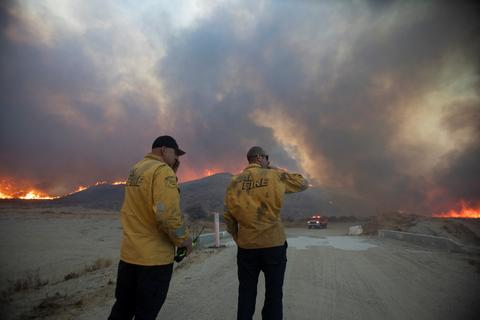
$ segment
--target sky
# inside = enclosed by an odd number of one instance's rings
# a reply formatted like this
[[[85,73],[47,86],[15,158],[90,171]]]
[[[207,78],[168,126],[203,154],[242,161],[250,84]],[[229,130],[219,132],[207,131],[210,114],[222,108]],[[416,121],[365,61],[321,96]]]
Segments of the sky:
[[[32,0],[28,1],[1,1],[0,15],[0,193],[33,189],[52,195],[60,195],[96,182],[125,180],[130,167],[148,153],[154,138],[164,134],[172,135],[186,152],[178,174],[181,182],[196,179],[215,172],[239,173],[246,165],[246,150],[258,144],[268,151],[273,164],[304,174],[314,186],[345,193],[383,210],[401,210],[427,214],[450,209],[463,203],[480,208],[480,5],[467,1],[223,1]]]

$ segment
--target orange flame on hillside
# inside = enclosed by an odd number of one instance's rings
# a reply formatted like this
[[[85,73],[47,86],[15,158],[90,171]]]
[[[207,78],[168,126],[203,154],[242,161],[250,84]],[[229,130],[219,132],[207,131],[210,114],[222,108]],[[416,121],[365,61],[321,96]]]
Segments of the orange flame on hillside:
[[[87,189],[89,187],[83,186],[82,185],[78,187],[73,193],[81,192],[82,191]]]
[[[462,201],[460,202],[461,210],[456,211],[458,210],[452,209],[448,212],[433,214],[432,216],[436,218],[480,218],[480,207],[478,208],[469,207],[465,202],[466,201]]]
[[[0,199],[11,199],[11,196],[4,193],[0,191]]]
[[[211,176],[215,174],[223,172],[221,169],[213,168],[211,169],[205,169],[203,173],[205,177],[206,176]]]
[[[19,191],[12,194],[7,194],[3,192],[0,191],[0,199],[17,199],[36,200],[50,200],[58,198],[58,196],[50,196],[40,191],[33,190],[25,191],[21,190],[23,191]]]
[[[28,193],[18,198],[21,198],[19,199],[38,200],[50,200],[55,199],[60,197],[57,196],[50,196],[46,194],[39,191],[31,190]]]
[[[46,193],[35,188],[29,187],[25,188],[20,186],[16,187],[12,183],[5,180],[0,180],[0,199],[13,199],[36,200],[50,200],[77,193],[87,189],[91,187],[110,183],[106,181],[99,181],[91,185],[87,186],[82,185],[78,186],[75,190],[69,193],[61,195],[49,195]],[[114,185],[121,185],[127,183],[124,181],[118,180],[120,181],[115,181],[110,184]]]
[[[27,188],[18,188],[10,182],[4,179],[0,180],[0,199],[14,199],[41,200],[54,199],[58,197],[48,195],[47,193],[41,191],[36,188],[29,187]]]
[[[126,180],[120,180],[109,182],[102,180],[96,182],[90,185],[79,185],[74,191],[59,195],[50,195],[34,187],[31,187],[31,183],[26,181],[16,182],[15,183],[8,179],[0,179],[0,199],[23,199],[46,200],[50,200],[60,198],[64,196],[71,195],[85,190],[91,187],[107,184],[116,185],[126,185]],[[217,168],[212,168],[203,170],[203,175],[199,175],[191,172],[189,176],[187,173],[186,181],[193,180],[223,172],[224,170]]]

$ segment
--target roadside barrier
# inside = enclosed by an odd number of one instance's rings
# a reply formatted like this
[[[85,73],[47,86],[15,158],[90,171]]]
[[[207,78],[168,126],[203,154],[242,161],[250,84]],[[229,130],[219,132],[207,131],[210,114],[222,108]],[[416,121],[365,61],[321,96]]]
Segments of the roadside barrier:
[[[209,234],[204,234],[200,235],[197,241],[197,247],[200,248],[204,248],[212,246],[214,246],[216,242],[216,237],[217,237],[216,233],[207,233]],[[229,234],[225,231],[222,231],[218,233],[218,234],[220,241],[230,238]]]
[[[443,250],[455,252],[465,252],[463,245],[453,240],[448,238],[428,235],[404,232],[389,230],[378,230],[378,239],[382,240],[385,239],[392,239],[404,241],[412,243],[418,245],[430,248]]]

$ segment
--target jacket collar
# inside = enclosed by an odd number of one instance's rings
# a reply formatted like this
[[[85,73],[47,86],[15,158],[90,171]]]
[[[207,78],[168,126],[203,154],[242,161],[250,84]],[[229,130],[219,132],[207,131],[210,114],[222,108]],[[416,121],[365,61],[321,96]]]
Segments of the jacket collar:
[[[163,163],[165,163],[165,161],[160,157],[152,153],[147,153],[149,154],[145,155],[145,158],[151,159],[159,161]]]
[[[251,163],[253,164],[249,164],[244,170],[247,170],[253,168],[262,168],[261,165],[260,165],[256,163]]]

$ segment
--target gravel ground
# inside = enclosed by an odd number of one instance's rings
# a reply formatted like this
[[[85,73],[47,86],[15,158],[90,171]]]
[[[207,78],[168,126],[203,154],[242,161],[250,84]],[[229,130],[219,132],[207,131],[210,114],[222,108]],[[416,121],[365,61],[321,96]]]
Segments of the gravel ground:
[[[289,241],[288,260],[284,289],[284,319],[474,319],[479,313],[476,298],[480,288],[480,260],[478,256],[430,250],[394,241],[380,242],[374,237],[347,237],[348,223],[331,223],[328,229],[310,230],[303,228],[287,228]],[[1,214],[0,219],[0,243],[2,298],[1,319],[106,319],[113,301],[120,234],[118,216],[111,214],[17,214]],[[158,319],[235,319],[238,283],[236,275],[235,246],[231,241],[226,248],[198,250],[176,267],[167,299]],[[263,276],[260,276],[255,319],[260,319],[264,292]]]

